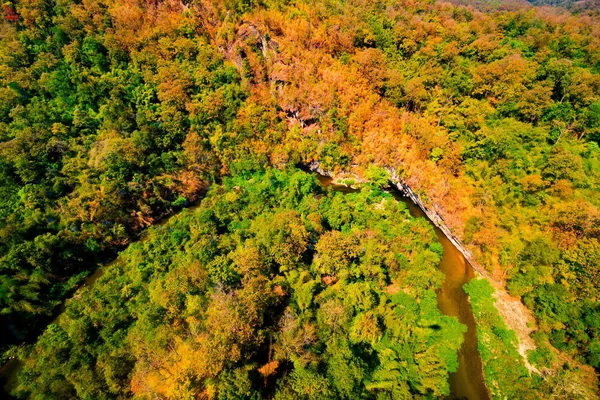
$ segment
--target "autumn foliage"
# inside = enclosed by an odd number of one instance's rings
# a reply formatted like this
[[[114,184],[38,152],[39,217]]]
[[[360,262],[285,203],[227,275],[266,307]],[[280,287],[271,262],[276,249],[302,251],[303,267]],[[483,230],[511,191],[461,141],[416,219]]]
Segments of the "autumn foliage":
[[[212,186],[229,177],[244,179],[272,168],[283,170],[317,161],[323,170],[366,178],[372,166],[390,171],[408,184],[466,245],[497,287],[519,298],[535,314],[537,351],[530,360],[553,377],[572,368],[588,371],[600,368],[599,292],[596,282],[600,269],[600,22],[592,7],[568,3],[569,10],[525,5],[521,2],[456,1],[467,5],[412,0],[286,1],[18,0],[3,5],[0,32],[0,315],[6,347],[34,339],[89,273],[141,238],[145,229],[202,199]],[[108,343],[78,375],[86,378],[104,370],[100,386],[90,386],[93,393],[148,393],[191,390],[195,397],[214,397],[220,382],[247,378],[275,360],[252,358],[252,372],[239,365],[228,369],[227,361],[243,363],[247,348],[263,351],[272,330],[259,337],[254,330],[267,320],[251,303],[286,301],[295,292],[299,311],[312,309],[302,293],[313,290],[259,280],[255,275],[269,276],[269,261],[288,274],[301,263],[311,265],[319,276],[297,278],[301,283],[331,291],[351,276],[351,266],[368,235],[353,235],[325,224],[326,216],[287,207],[278,220],[240,218],[230,232],[252,225],[258,246],[239,250],[243,265],[232,266],[228,241],[197,270],[139,286],[156,305],[144,319],[164,318],[151,341],[148,331],[129,329],[140,314],[123,314],[123,327],[114,327],[115,343],[131,337],[132,351]],[[313,363],[314,355],[301,349],[316,344],[315,321],[280,311],[277,317],[292,336],[281,336],[279,366],[260,375],[267,383],[289,371],[291,362]],[[40,353],[54,341],[58,346],[56,368],[60,369],[71,340],[95,341],[98,334],[82,322],[66,332],[54,327],[41,337]],[[390,347],[378,330],[383,317],[364,311],[347,336],[371,345]],[[246,304],[226,290],[200,294],[190,300],[182,293],[209,279],[227,284],[249,276],[258,279],[248,283]],[[364,384],[368,392],[392,388],[400,393],[444,393],[443,387],[393,385],[372,371],[382,382]],[[301,374],[287,377],[307,397],[321,396],[322,376]],[[148,271],[131,272],[139,279],[177,262],[193,263],[182,249],[178,259],[153,262]],[[220,193],[229,203],[241,205],[230,212],[241,217],[248,204],[238,203],[244,186]],[[73,386],[53,387],[57,397],[68,397],[83,390],[71,375],[63,377]],[[348,349],[344,346],[336,362],[359,370],[365,366],[347,362]],[[125,283],[105,296],[135,296]],[[207,248],[215,244],[199,233],[207,227],[200,224],[195,238]],[[340,305],[323,299],[322,308],[338,314]],[[310,243],[314,234],[328,238],[328,242]],[[396,356],[385,350],[390,367]],[[213,356],[207,365],[201,354]],[[180,310],[196,306],[188,315]]]

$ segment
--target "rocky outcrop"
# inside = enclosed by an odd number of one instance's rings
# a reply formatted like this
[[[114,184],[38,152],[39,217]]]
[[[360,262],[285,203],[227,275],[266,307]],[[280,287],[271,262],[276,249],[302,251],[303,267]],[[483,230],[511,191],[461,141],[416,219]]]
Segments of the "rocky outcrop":
[[[479,275],[489,278],[487,271],[477,263],[471,253],[453,233],[445,223],[443,217],[434,210],[426,206],[421,199],[419,195],[415,193],[407,183],[403,180],[392,170],[388,169],[390,176],[390,186],[399,191],[402,195],[411,200],[414,204],[418,206],[434,225],[442,231],[443,233],[463,255],[467,261]],[[318,161],[314,161],[306,166],[308,170],[315,172],[321,175],[326,176],[338,181],[343,180],[330,171],[323,170]],[[355,175],[351,176],[357,183],[366,181]]]
[[[335,177],[333,173],[329,171],[324,170],[320,167],[320,163],[318,161],[314,161],[307,165],[301,165],[301,169],[306,169],[310,171],[314,172],[320,175],[329,177],[333,179],[335,179]]]
[[[453,233],[445,223],[443,217],[434,210],[426,206],[421,199],[419,195],[415,193],[407,183],[397,176],[395,172],[388,170],[390,172],[391,176],[390,184],[408,198],[422,210],[429,219],[437,228],[441,230],[448,239],[463,255],[467,261],[478,274],[489,278],[488,272],[475,261],[471,253]]]

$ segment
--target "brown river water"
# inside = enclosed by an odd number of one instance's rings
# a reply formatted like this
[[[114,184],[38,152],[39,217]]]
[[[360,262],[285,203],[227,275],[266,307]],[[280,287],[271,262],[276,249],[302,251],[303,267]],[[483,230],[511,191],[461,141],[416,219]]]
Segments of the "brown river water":
[[[433,227],[438,240],[443,245],[443,256],[438,267],[445,275],[445,280],[437,294],[438,306],[442,314],[455,317],[463,324],[468,327],[464,337],[464,341],[458,355],[459,366],[457,371],[449,376],[451,394],[448,399],[488,400],[490,398],[483,379],[483,371],[481,359],[477,346],[476,326],[468,296],[463,289],[463,285],[475,277],[474,271],[463,255],[444,234],[444,233],[433,224],[419,207],[409,199],[403,196],[397,191],[391,192],[397,200],[404,203],[413,217],[426,218]],[[347,186],[333,184],[331,178],[324,176],[318,175],[318,179],[323,186],[331,186],[334,190],[346,193],[358,191]]]
[[[468,296],[463,290],[463,286],[476,276],[474,271],[463,255],[444,234],[440,229],[434,226],[435,231],[438,241],[443,245],[443,256],[438,267],[445,275],[445,281],[437,294],[438,306],[442,313],[449,316],[457,317],[459,322],[467,326],[464,341],[458,355],[459,366],[457,371],[450,375],[451,399],[466,399],[470,400],[489,399],[489,395],[483,379],[483,371],[481,359],[477,346],[476,326]],[[406,204],[412,216],[425,218],[429,220],[418,206],[408,199],[397,195],[396,198]]]

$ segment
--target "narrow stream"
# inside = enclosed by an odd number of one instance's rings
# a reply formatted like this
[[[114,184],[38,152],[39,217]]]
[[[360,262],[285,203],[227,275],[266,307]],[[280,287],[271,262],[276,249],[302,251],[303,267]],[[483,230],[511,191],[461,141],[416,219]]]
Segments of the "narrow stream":
[[[434,225],[420,208],[409,199],[403,196],[397,191],[391,192],[397,200],[404,203],[413,217],[426,218],[434,228],[437,238],[443,247],[443,256],[438,267],[445,275],[445,280],[437,295],[439,309],[445,315],[456,317],[463,324],[468,327],[464,337],[464,341],[458,355],[459,366],[457,371],[449,376],[451,394],[448,399],[488,400],[490,398],[483,379],[483,368],[477,346],[476,326],[468,297],[461,287],[475,277],[474,271],[463,255],[444,234],[441,230]],[[332,179],[321,175],[317,175],[320,183],[324,186],[331,186],[334,190],[346,193],[358,191],[347,186],[333,184]]]
[[[22,362],[17,359],[12,359],[0,368],[0,382],[2,385],[0,392],[0,398],[5,399],[10,399],[14,398],[10,394],[11,390],[17,385],[17,375],[22,367]],[[92,286],[102,275],[108,266],[112,265],[112,262],[106,265],[99,265],[96,270],[84,280],[84,283],[77,289],[75,293],[82,287]],[[63,303],[60,307],[59,311],[55,318],[50,321],[47,325],[56,324],[60,322],[66,303]]]
[[[9,394],[16,387],[17,381],[17,376],[23,365],[21,361],[15,358],[10,360],[0,367],[0,399],[4,399],[9,400],[15,398]],[[104,273],[108,269],[118,260],[118,256],[111,261],[104,265],[99,264],[93,273],[89,275],[79,287],[75,291],[71,297],[72,298],[76,295],[78,291],[85,287],[91,287]],[[56,315],[47,325],[59,324],[64,315],[67,298],[60,307]],[[155,228],[166,224],[170,218],[179,213],[177,212],[162,219],[153,225]],[[179,211],[181,212],[187,210],[190,212],[200,206],[201,202],[200,200],[188,207]],[[148,237],[145,233],[141,233],[140,243]]]
[[[446,279],[437,294],[438,306],[441,312],[446,315],[457,317],[459,322],[467,326],[464,341],[458,355],[459,366],[457,371],[450,375],[451,399],[486,400],[490,398],[483,379],[483,368],[477,345],[476,326],[468,296],[463,290],[463,286],[476,276],[474,271],[463,255],[444,234],[444,233],[431,222],[420,208],[408,199],[396,193],[395,198],[407,205],[412,216],[426,218],[434,228],[438,241],[443,245],[443,256],[438,267],[445,275]]]

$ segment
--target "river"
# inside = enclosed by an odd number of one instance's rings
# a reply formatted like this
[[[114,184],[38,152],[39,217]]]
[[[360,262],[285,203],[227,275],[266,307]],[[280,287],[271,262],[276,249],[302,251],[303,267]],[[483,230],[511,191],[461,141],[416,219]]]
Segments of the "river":
[[[477,346],[476,326],[468,297],[462,286],[475,277],[474,271],[463,255],[444,234],[441,230],[434,225],[420,208],[409,199],[401,195],[398,190],[391,191],[396,200],[404,203],[413,217],[426,218],[433,227],[438,240],[443,245],[443,255],[438,268],[445,274],[445,281],[437,293],[438,306],[441,312],[445,315],[456,317],[461,323],[467,326],[467,331],[464,336],[464,341],[458,355],[459,366],[457,371],[449,376],[451,394],[448,399],[486,400],[490,398],[484,382],[481,358]],[[358,191],[347,186],[333,184],[332,178],[321,175],[317,175],[320,182],[323,186],[330,186],[335,190],[345,193]]]

